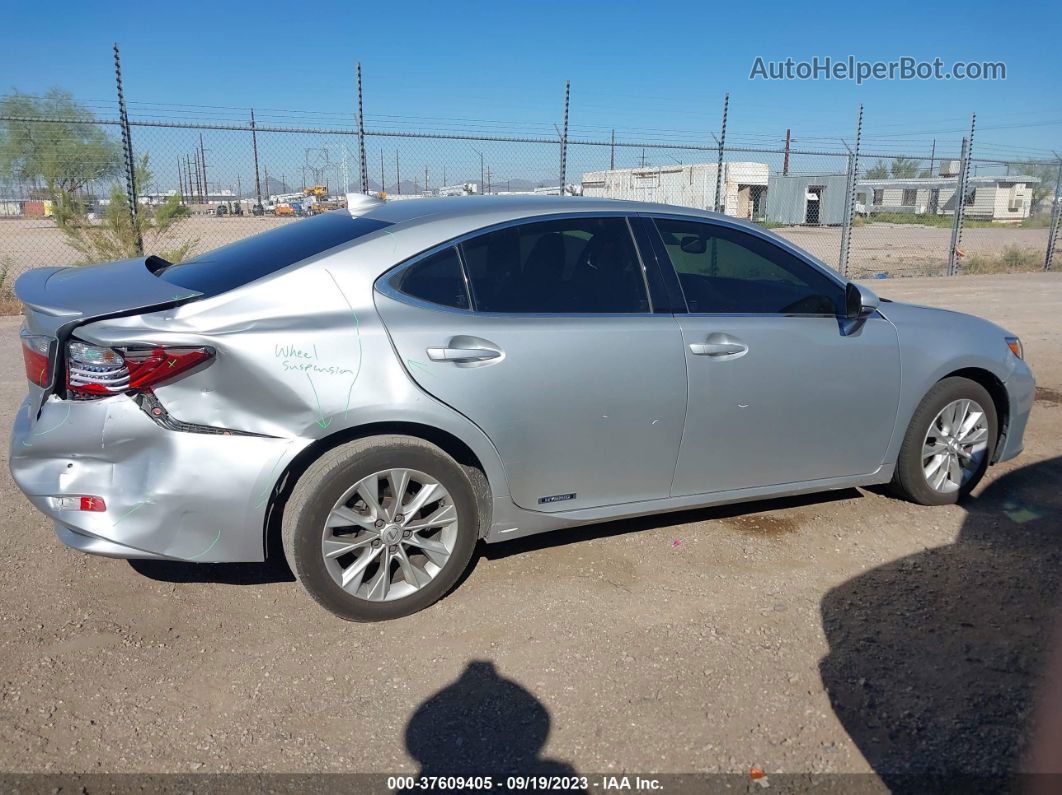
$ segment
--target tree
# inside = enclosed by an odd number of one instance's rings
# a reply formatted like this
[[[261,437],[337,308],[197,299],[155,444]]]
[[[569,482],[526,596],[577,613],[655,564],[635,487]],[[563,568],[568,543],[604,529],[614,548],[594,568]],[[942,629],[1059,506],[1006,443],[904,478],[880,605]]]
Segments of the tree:
[[[63,90],[53,88],[41,97],[16,93],[0,100],[0,115],[19,118],[24,120],[3,122],[0,128],[0,170],[23,182],[45,188],[50,195],[58,191],[75,192],[92,181],[114,176],[120,172],[121,162],[119,145],[96,124],[94,115]]]
[[[893,159],[891,166],[891,176],[896,179],[903,179],[914,178],[919,174],[918,161],[910,158],[902,157],[897,157]]]
[[[136,227],[130,217],[127,193],[116,183],[111,190],[109,200],[98,222],[90,218],[83,199],[68,189],[55,191],[54,217],[68,244],[82,255],[86,263],[132,258],[140,256],[136,243],[138,236],[143,240],[145,250],[175,263],[187,257],[198,243],[198,239],[175,240],[170,233],[179,222],[191,214],[179,195],[173,195],[160,205],[139,204],[137,210]],[[145,154],[136,166],[137,184],[150,184],[152,177],[149,167],[149,156]]]
[[[889,167],[884,161],[879,159],[875,165],[867,169],[865,173],[865,179],[884,179],[889,177]]]

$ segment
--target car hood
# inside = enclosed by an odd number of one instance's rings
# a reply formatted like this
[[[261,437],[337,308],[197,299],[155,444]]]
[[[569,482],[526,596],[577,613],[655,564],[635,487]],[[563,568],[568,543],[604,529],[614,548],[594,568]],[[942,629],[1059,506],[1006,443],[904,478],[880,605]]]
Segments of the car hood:
[[[979,316],[948,309],[884,299],[879,306],[879,312],[891,321],[899,326],[909,323],[939,326],[942,330],[948,328],[978,326],[986,330],[993,330],[1003,336],[1015,336],[1006,329]]]

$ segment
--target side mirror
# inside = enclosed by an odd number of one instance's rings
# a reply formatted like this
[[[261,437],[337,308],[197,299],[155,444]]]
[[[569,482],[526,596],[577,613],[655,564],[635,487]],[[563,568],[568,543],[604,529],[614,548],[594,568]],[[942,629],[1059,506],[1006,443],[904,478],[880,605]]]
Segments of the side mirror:
[[[879,306],[880,301],[877,295],[869,289],[853,282],[849,282],[845,289],[846,317],[850,320],[856,320],[869,315],[875,311]]]

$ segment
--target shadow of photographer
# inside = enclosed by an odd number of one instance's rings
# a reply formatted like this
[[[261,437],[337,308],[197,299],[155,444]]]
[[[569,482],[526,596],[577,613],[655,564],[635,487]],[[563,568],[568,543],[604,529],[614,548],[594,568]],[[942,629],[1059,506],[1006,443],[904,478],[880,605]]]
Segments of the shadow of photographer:
[[[540,756],[549,734],[551,721],[548,710],[532,693],[512,680],[500,676],[490,661],[472,661],[458,679],[421,703],[410,718],[405,730],[405,741],[409,754],[420,763],[419,776],[492,776],[495,789],[506,789],[505,781],[508,776],[572,777],[579,775],[570,764]]]

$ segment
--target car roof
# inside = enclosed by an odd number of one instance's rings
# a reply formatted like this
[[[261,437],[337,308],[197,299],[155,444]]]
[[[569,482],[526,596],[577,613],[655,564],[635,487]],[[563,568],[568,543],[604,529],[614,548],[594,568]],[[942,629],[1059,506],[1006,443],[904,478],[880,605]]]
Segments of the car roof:
[[[734,218],[717,213],[685,207],[644,202],[585,197],[529,195],[509,195],[505,196],[471,196],[428,198],[389,201],[359,213],[359,217],[369,218],[395,224],[418,220],[442,220],[446,218],[459,218],[472,219],[480,215],[495,218],[500,214],[508,215],[514,219],[563,213],[609,212],[622,213],[661,213],[673,215],[682,215],[733,222]]]

